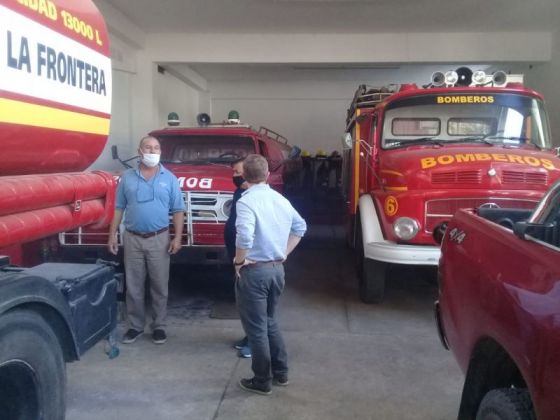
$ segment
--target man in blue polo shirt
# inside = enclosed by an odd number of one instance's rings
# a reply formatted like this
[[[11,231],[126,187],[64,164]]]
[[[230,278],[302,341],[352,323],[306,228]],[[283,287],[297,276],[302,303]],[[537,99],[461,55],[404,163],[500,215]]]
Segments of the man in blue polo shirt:
[[[185,204],[176,177],[159,163],[161,152],[161,146],[158,139],[148,136],[141,139],[138,150],[140,158],[139,167],[125,171],[121,178],[117,191],[115,215],[111,224],[108,245],[109,251],[115,255],[118,253],[117,230],[126,211],[124,219],[125,231],[123,235],[125,272],[127,289],[126,302],[129,327],[123,338],[123,343],[133,343],[144,332],[145,320],[145,295],[146,275],[148,275],[152,317],[151,329],[153,343],[162,344],[166,342],[165,321],[167,307],[170,255],[180,251],[184,219]],[[169,212],[173,214],[174,237],[170,240],[169,227]]]
[[[243,171],[248,187],[237,203],[236,236],[236,252],[234,263],[237,275],[236,288],[237,302],[243,327],[247,335],[252,354],[252,369],[255,377],[240,380],[239,385],[245,390],[264,395],[271,394],[272,384],[282,386],[288,385],[288,364],[286,348],[276,317],[276,308],[284,287],[284,261],[297,245],[306,232],[307,224],[286,198],[270,188],[266,181],[269,175],[268,164],[263,156],[252,154],[244,160]]]

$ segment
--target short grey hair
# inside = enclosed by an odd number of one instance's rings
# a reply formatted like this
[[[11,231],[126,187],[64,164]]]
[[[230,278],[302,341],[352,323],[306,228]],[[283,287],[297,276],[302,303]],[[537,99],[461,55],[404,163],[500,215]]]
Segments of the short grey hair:
[[[249,154],[245,159],[243,163],[243,171],[245,180],[251,184],[255,184],[266,181],[268,175],[269,169],[267,160],[263,156],[255,154]]]
[[[148,135],[141,138],[138,148],[139,147],[141,149],[145,141],[149,139],[155,139],[160,145],[161,147],[161,143],[159,139],[153,136]]]

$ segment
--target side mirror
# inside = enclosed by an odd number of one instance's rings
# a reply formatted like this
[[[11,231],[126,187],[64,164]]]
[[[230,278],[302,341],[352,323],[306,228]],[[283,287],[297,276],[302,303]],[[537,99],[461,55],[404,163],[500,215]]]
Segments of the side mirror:
[[[351,149],[352,147],[353,141],[352,136],[351,134],[347,132],[342,137],[342,144],[343,148],[347,149]]]
[[[516,222],[513,226],[513,231],[516,236],[523,240],[527,239],[527,235],[537,239],[545,242],[549,242],[553,239],[549,236],[554,233],[555,226],[551,223],[547,224],[540,224],[532,223],[525,221]]]
[[[117,145],[112,145],[111,148],[112,159],[115,160],[120,160],[119,158]]]

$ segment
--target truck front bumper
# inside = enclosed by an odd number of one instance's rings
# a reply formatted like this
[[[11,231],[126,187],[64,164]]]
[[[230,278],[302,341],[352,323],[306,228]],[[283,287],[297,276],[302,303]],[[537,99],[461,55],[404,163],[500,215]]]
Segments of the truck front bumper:
[[[385,242],[375,242],[367,243],[365,247],[364,252],[366,258],[389,263],[412,265],[437,265],[441,254],[439,247],[435,246],[405,245],[393,243],[395,242],[383,241]]]

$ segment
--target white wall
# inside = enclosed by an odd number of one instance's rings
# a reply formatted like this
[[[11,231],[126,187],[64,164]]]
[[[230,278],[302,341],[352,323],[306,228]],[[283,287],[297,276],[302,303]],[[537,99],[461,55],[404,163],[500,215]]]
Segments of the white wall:
[[[168,72],[162,74],[158,72],[156,76],[155,88],[157,101],[156,105],[157,111],[157,124],[155,128],[167,126],[167,117],[170,112],[177,112],[183,125],[192,125],[196,123],[196,117],[199,107],[199,92]]]
[[[544,95],[546,104],[548,109],[548,114],[551,127],[552,135],[555,146],[560,146],[560,52],[560,30],[557,30],[554,34],[552,42],[552,54],[550,62],[534,65],[526,71],[526,84]]]

